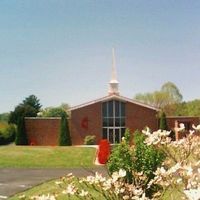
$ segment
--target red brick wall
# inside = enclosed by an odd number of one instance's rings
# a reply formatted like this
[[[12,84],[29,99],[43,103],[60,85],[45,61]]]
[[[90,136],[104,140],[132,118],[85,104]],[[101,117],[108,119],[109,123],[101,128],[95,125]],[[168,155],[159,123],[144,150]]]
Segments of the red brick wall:
[[[102,102],[98,102],[81,108],[75,109],[71,111],[71,117],[69,121],[71,138],[72,138],[72,145],[78,145],[83,144],[84,138],[88,135],[96,135],[96,143],[98,144],[102,137]],[[60,119],[56,118],[26,118],[25,122],[27,135],[30,143],[32,142],[36,145],[58,145],[59,130],[60,124]],[[158,122],[156,118],[157,112],[151,109],[137,105],[132,103],[126,102],[126,127],[133,131],[137,129],[142,130],[145,126],[149,126],[152,130],[156,130]]]
[[[200,125],[200,118],[198,117],[189,117],[185,116],[187,117],[175,116],[177,117],[167,117],[167,123],[170,130],[174,130],[175,125],[175,121],[178,121],[179,125],[180,123],[184,123],[185,124],[186,130],[184,132],[178,133],[178,137],[179,139],[184,137],[190,132],[187,129],[192,130],[192,125],[194,124],[196,127],[199,123]]]
[[[85,136],[90,134],[95,135],[97,139],[97,143],[98,143],[102,136],[102,104],[103,103],[99,102],[97,103],[73,110],[71,113],[71,133],[73,144],[83,144],[83,143]],[[132,103],[126,102],[126,127],[130,129],[131,131],[135,131],[137,129],[142,130],[145,126],[149,126],[152,130],[156,130],[157,129],[158,121],[156,117],[157,112],[151,109],[137,105]],[[84,127],[84,121],[87,121],[86,124],[88,123],[88,127]]]
[[[190,127],[188,128],[192,129],[192,124],[196,125],[195,126],[199,124],[200,122],[200,118],[198,117],[182,117],[178,116],[176,117],[167,117],[167,123],[170,128],[173,129],[175,125],[175,121],[177,120],[179,124],[182,123],[188,122],[190,125]]]
[[[71,125],[70,131],[71,129],[71,135],[74,146],[75,145],[83,144],[85,136],[90,135],[95,135],[97,144],[98,144],[100,139],[101,139],[102,129],[102,120],[101,102],[99,102],[80,108],[76,109],[71,111],[71,122],[70,127]]]
[[[28,136],[29,144],[31,143],[34,145],[54,145],[58,145],[59,130],[60,124],[60,119],[58,118],[25,118],[25,125],[27,136]]]
[[[139,130],[145,129],[143,128],[147,126],[152,130],[157,130],[158,126],[158,120],[156,116],[157,115],[157,111],[151,109],[135,104],[128,102],[126,104],[126,127],[129,128],[131,132],[133,132],[138,129]]]

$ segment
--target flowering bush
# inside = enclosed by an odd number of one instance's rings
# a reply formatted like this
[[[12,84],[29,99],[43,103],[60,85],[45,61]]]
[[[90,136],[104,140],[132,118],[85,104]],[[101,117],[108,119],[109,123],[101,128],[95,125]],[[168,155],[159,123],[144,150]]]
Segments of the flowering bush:
[[[126,130],[125,137],[126,138],[123,138],[121,143],[115,148],[114,149],[111,154],[107,164],[109,172],[112,174],[113,172],[118,171],[122,169],[126,170],[126,174],[125,181],[128,183],[135,183],[137,178],[138,173],[139,174],[143,174],[142,175],[145,180],[144,182],[140,180],[140,184],[148,197],[151,197],[152,191],[156,191],[157,189],[156,185],[153,185],[149,188],[147,188],[147,185],[150,180],[156,175],[152,174],[156,171],[157,167],[161,166],[161,164],[165,158],[164,153],[156,149],[152,146],[149,146],[144,143],[145,137],[141,132],[137,131],[134,134],[134,146],[130,146],[130,134],[129,130]]]
[[[107,161],[109,157],[110,153],[110,145],[108,141],[109,140],[104,139],[100,141],[99,145],[98,154],[97,153],[99,163],[101,164],[105,164]]]
[[[200,131],[200,126],[198,125],[197,127],[193,126],[195,130],[191,130],[189,135],[184,138],[177,141],[171,141],[171,138],[169,137],[170,133],[169,131],[161,130],[151,133],[148,129],[142,132],[147,136],[145,142],[146,144],[155,146],[155,147],[163,150],[167,156],[167,158],[161,167],[156,170],[154,179],[149,183],[149,188],[153,184],[159,184],[162,188],[157,196],[162,196],[167,189],[181,188],[183,189],[178,191],[182,194],[184,190],[184,192],[189,199],[194,199],[199,200],[200,196],[196,195],[194,191],[200,194],[200,137],[194,134],[195,131]],[[185,126],[181,123],[178,131],[183,131]]]
[[[60,180],[55,182],[61,190],[61,194],[62,193],[66,199],[71,199],[69,198],[75,196],[79,199],[94,200],[127,200],[131,199],[140,200],[138,199],[146,200],[150,199],[145,196],[145,193],[139,184],[139,178],[138,181],[138,187],[133,184],[129,184],[124,181],[124,177],[126,176],[126,171],[121,168],[118,172],[114,172],[111,177],[107,178],[103,177],[101,174],[97,173],[93,176],[89,176],[85,178],[75,178],[72,174],[68,174],[66,177],[62,177]],[[35,196],[31,198],[37,200],[55,200],[59,194],[52,195],[48,194],[46,195]],[[139,173],[138,176],[142,177]],[[94,190],[96,192],[90,192]]]

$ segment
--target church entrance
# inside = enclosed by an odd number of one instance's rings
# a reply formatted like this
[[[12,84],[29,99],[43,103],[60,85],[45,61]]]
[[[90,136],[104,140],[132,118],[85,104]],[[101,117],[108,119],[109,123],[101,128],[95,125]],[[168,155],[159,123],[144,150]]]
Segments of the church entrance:
[[[121,142],[121,138],[124,137],[125,128],[115,128],[112,127],[108,128],[104,128],[103,131],[103,139],[106,139],[112,144],[120,143]]]

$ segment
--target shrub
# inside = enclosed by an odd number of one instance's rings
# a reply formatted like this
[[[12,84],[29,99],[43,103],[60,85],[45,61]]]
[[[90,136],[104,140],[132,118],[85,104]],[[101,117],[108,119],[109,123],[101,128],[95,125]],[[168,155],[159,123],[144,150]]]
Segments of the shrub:
[[[102,139],[99,144],[98,155],[98,160],[100,164],[105,164],[108,160],[110,153],[110,145],[108,141],[109,140],[103,139]]]
[[[168,130],[167,119],[166,120],[166,115],[163,111],[161,114],[161,116],[159,122],[159,129],[164,130]]]
[[[95,143],[96,136],[94,135],[87,135],[84,139],[84,145],[94,145]]]
[[[71,140],[69,128],[67,117],[67,114],[65,113],[63,113],[61,119],[60,129],[59,144],[61,146],[70,146],[71,144]]]
[[[159,166],[160,166],[162,162],[165,158],[164,154],[160,151],[151,146],[147,146],[144,142],[145,138],[145,136],[137,130],[134,134],[134,146],[130,146],[130,133],[128,129],[127,128],[125,135],[125,137],[119,145],[114,148],[111,154],[108,162],[107,165],[109,173],[111,174],[123,168],[126,172],[126,176],[125,178],[126,182],[131,183],[135,181],[134,173],[143,172],[143,174],[147,177],[147,181],[146,185],[153,177],[154,179],[154,173]],[[147,191],[151,196],[151,192]],[[152,189],[151,187],[150,190]]]
[[[160,150],[157,149],[153,146],[148,146],[148,145],[144,143],[145,139],[145,135],[138,131],[135,131],[134,136],[134,142],[135,146],[134,155],[134,160],[133,167],[134,171],[138,172],[142,172],[147,178],[146,179],[146,184],[148,184],[155,176],[154,172],[156,171],[158,167],[160,167],[162,163],[165,159],[166,157],[164,153]],[[148,197],[151,197],[153,193],[155,193],[159,189],[157,185],[152,185],[150,188],[146,188],[146,193]]]
[[[135,151],[134,152],[134,169],[138,172],[142,172],[150,179],[154,178],[154,173],[158,166],[159,168],[165,159],[165,156],[163,152],[154,148],[153,146],[146,146],[148,145],[144,143],[145,137],[141,132],[137,131],[135,131],[134,136]]]
[[[5,125],[5,127],[0,129],[0,145],[3,145],[8,144],[14,141],[15,139],[16,132],[16,128],[15,125]]]
[[[113,149],[107,164],[108,170],[110,174],[120,170],[120,169],[124,169],[126,172],[126,179],[128,182],[132,182],[132,178],[133,160],[133,151],[130,147],[129,142],[130,144],[130,133],[128,129],[127,129],[125,133],[125,138],[123,138],[121,143],[118,145],[113,148],[115,149]]]

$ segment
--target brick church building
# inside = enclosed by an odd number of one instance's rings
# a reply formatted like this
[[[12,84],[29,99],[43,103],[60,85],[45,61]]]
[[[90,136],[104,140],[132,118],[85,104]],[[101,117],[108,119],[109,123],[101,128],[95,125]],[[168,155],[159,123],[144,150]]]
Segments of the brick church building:
[[[160,109],[139,102],[120,95],[119,90],[119,83],[117,79],[115,61],[114,51],[113,50],[112,67],[112,75],[110,80],[109,85],[108,95],[104,97],[76,106],[72,107],[70,110],[70,117],[69,121],[70,131],[71,136],[73,145],[78,145],[83,144],[84,138],[88,135],[96,135],[96,144],[103,138],[108,139],[110,143],[119,143],[124,135],[126,128],[129,128],[133,133],[136,129],[141,130],[147,125],[151,130],[158,130],[159,119],[156,117]],[[41,145],[57,145],[58,143],[59,132],[60,122],[60,118],[26,118],[25,120],[26,130],[30,144]],[[199,118],[181,117],[172,117],[168,119],[171,128],[173,128],[175,120],[177,120],[181,123],[185,123],[190,127],[192,123],[199,124]]]

